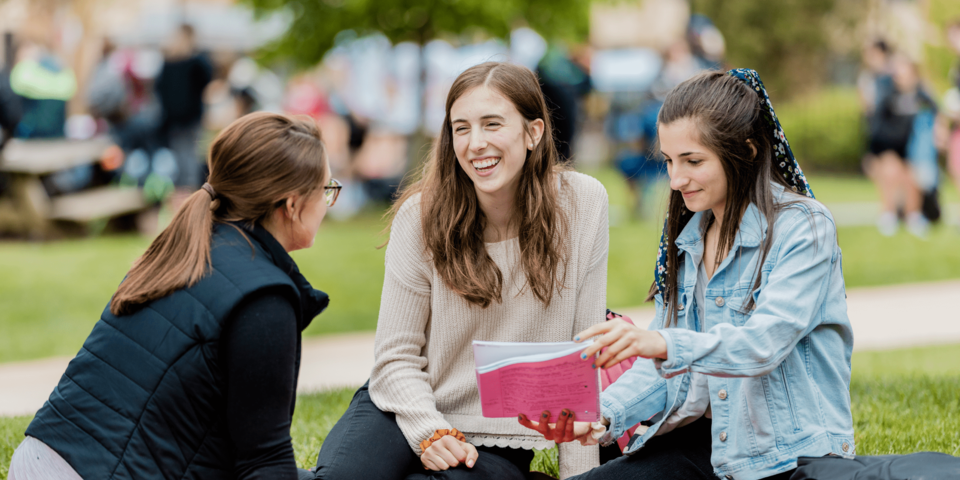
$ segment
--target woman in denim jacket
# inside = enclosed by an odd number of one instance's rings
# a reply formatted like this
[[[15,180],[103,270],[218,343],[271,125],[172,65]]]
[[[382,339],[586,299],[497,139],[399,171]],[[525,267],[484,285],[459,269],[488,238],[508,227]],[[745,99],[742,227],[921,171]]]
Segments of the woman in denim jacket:
[[[816,200],[795,160],[758,75],[750,69],[702,73],[673,89],[658,117],[660,145],[672,183],[669,210],[650,299],[655,300],[657,315],[648,332],[616,319],[580,332],[576,340],[602,335],[583,354],[601,369],[633,356],[644,356],[601,395],[603,425],[575,421],[568,410],[556,425],[538,424],[521,417],[520,422],[559,442],[576,440],[609,444],[638,422],[650,427],[633,436],[623,456],[576,478],[585,479],[788,479],[800,456],[851,455],[855,452],[849,393],[850,365],[853,337],[847,314],[841,260],[834,221],[829,211]]]

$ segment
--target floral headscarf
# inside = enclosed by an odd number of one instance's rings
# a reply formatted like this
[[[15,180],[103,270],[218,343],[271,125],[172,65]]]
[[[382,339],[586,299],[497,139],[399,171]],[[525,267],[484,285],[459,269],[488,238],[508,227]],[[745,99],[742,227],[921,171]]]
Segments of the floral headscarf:
[[[776,157],[775,165],[795,192],[814,198],[813,193],[789,145],[777,116],[773,108],[766,90],[757,72],[751,69],[740,68],[727,71],[728,75],[738,78],[757,93],[762,110],[763,119],[770,129],[773,151]],[[665,222],[659,246],[657,263],[655,270],[655,281],[659,291],[664,293],[666,284],[667,242],[667,218]]]

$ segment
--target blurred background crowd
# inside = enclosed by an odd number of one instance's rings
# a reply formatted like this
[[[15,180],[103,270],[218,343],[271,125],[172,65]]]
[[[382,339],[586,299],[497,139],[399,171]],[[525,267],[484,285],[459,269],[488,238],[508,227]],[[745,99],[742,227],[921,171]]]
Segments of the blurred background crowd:
[[[337,0],[0,0],[0,32],[4,43],[0,77],[0,236],[47,237],[65,231],[62,225],[114,218],[113,227],[155,232],[162,206],[168,211],[203,182],[205,148],[216,132],[243,114],[258,110],[310,115],[321,125],[334,174],[346,187],[331,215],[342,218],[388,203],[406,175],[422,161],[442,121],[447,88],[462,70],[489,59],[516,62],[537,71],[552,110],[559,152],[580,168],[614,168],[629,188],[631,207],[620,215],[656,218],[664,171],[654,152],[657,112],[668,90],[703,69],[750,67],[758,70],[766,81],[798,158],[806,170],[867,175],[880,191],[879,233],[892,236],[902,223],[910,233],[923,238],[933,222],[948,220],[939,192],[942,171],[960,184],[960,13],[946,0],[753,1],[641,0],[626,2],[585,1],[386,0],[366,3]]]

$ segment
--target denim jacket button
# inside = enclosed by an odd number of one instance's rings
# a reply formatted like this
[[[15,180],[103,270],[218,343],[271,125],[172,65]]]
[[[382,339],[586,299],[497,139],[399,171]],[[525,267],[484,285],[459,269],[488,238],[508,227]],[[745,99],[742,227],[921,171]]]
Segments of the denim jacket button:
[[[717,297],[715,303],[718,307],[722,307],[725,303],[723,297]]]
[[[725,442],[727,438],[727,436],[726,432],[721,432],[719,436],[719,438],[721,442]]]
[[[848,452],[850,447],[848,443],[846,442],[845,441],[842,445],[842,449],[844,452]]]
[[[725,400],[727,397],[727,393],[725,389],[721,389],[718,393],[719,399],[721,400]]]

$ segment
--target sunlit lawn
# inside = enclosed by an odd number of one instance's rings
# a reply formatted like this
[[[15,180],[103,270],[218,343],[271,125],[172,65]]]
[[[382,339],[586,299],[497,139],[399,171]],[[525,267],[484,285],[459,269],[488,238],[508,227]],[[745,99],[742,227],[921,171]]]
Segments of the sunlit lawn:
[[[955,455],[960,454],[960,399],[960,345],[877,352],[859,352],[854,355],[851,391],[855,431],[858,453],[864,455],[899,454],[921,451],[937,451]],[[353,392],[347,389],[299,396],[292,431],[297,462],[303,469],[315,465],[317,453],[325,437],[347,407]],[[30,417],[0,418],[0,480],[5,479],[9,460],[13,450],[21,440]],[[536,466],[543,471],[556,472],[550,452],[544,452],[535,459]]]
[[[129,235],[42,243],[0,242],[0,306],[0,362],[75,354],[129,266],[150,242],[146,239]],[[347,221],[325,221],[313,248],[292,254],[307,278],[316,286],[331,294],[331,307],[311,324],[307,335],[375,329],[383,275],[384,250],[375,248],[385,242],[379,211],[371,211]],[[839,236],[844,256],[844,269],[847,287],[960,278],[960,234],[952,227],[937,227],[925,242],[902,232],[893,238],[880,237],[872,227],[849,227],[840,229]],[[593,172],[606,186],[611,200],[610,257],[608,271],[608,304],[615,309],[640,305],[650,284],[660,225],[656,220],[638,221],[628,213],[625,182],[611,169]],[[872,201],[876,195],[869,182],[861,178],[811,177],[811,183],[823,202]],[[944,190],[945,202],[957,201],[956,192],[949,187]]]

